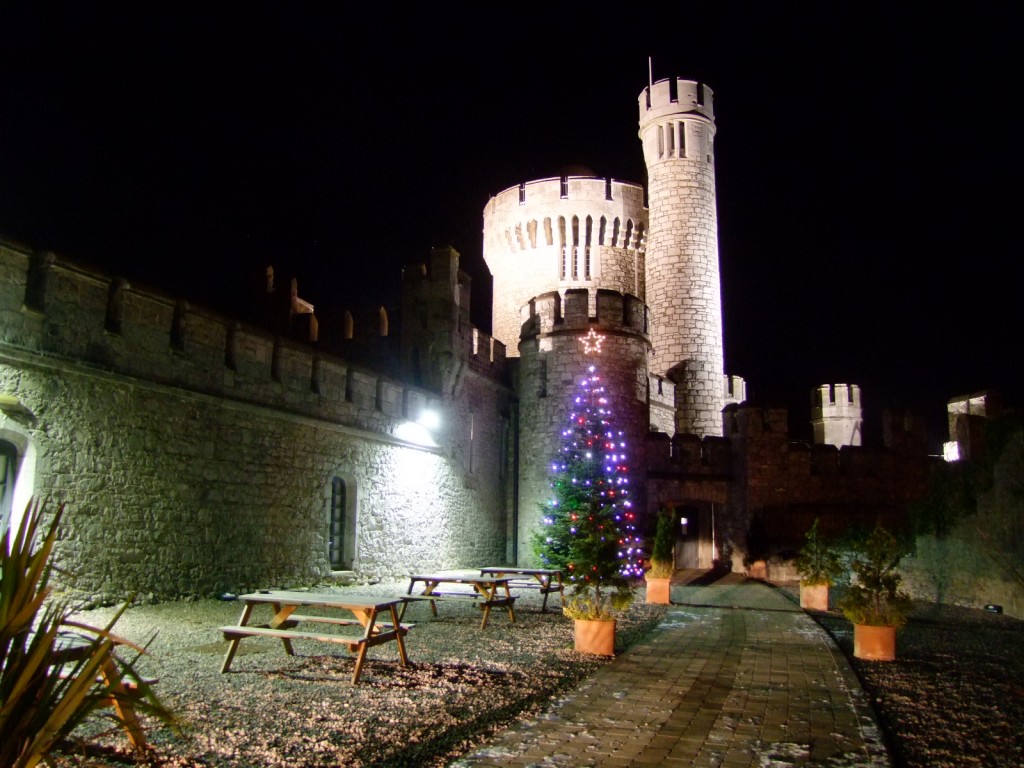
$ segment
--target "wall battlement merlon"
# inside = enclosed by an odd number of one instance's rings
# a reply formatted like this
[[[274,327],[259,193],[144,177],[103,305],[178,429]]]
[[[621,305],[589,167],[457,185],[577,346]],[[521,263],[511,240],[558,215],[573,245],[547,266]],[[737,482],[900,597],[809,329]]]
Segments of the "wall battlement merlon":
[[[525,333],[527,324],[531,328],[529,335],[558,331],[564,332],[573,331],[585,332],[592,327],[623,331],[647,337],[647,306],[637,296],[608,289],[581,289],[566,289],[564,297],[558,290],[539,295],[522,307],[521,314]],[[596,308],[595,315],[590,313],[591,305]]]
[[[95,271],[47,252],[40,254],[0,241],[0,270],[8,288],[0,293],[0,343],[22,352],[126,377],[268,407],[276,407],[342,423],[355,417],[356,421],[381,426],[380,417],[407,418],[400,405],[408,400],[407,391],[431,401],[438,395],[331,355],[308,345],[158,292],[133,287],[121,278]],[[122,314],[116,330],[111,330],[109,301],[114,287],[121,291]],[[42,281],[31,273],[40,259],[47,273]]]

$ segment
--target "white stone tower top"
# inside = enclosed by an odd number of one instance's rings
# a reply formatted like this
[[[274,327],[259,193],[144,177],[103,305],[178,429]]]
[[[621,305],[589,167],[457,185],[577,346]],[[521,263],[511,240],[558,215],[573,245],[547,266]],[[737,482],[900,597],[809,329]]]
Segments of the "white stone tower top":
[[[815,444],[827,444],[839,447],[846,446],[860,446],[862,442],[862,415],[861,396],[859,385],[838,383],[821,385],[812,390],[812,425]]]
[[[598,177],[566,176],[526,182],[504,190],[489,201],[484,210],[484,258],[493,277],[492,336],[505,343],[510,355],[518,349],[521,307],[540,294],[577,288],[612,290],[644,297],[644,254],[647,217],[641,185]]]
[[[639,94],[640,134],[648,176],[649,226],[646,259],[646,301],[650,310],[652,351],[649,373],[671,379],[676,384],[676,431],[701,435],[722,435],[724,361],[713,144],[715,128],[711,89],[697,82],[673,78],[654,83]]]

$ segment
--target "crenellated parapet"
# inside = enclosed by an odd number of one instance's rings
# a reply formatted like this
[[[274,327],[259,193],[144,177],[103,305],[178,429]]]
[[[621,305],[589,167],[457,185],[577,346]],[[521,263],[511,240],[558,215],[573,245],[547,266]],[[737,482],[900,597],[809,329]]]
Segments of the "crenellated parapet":
[[[459,267],[460,255],[454,248],[433,248],[428,261],[408,265],[403,271],[403,288],[401,320],[401,357],[405,374],[417,383],[452,396],[457,392],[464,376],[469,371],[503,385],[508,384],[508,369],[505,344],[470,324],[471,277]]]
[[[723,376],[723,391],[724,401],[726,405],[744,403],[747,399],[747,385],[745,379],[740,376],[727,374]]]
[[[643,297],[647,218],[642,185],[596,177],[566,176],[527,182],[505,190],[490,199],[484,210],[484,257],[493,277],[492,327],[495,337],[514,347],[519,338],[519,308],[533,297],[556,289],[562,292],[571,288],[607,289]]]
[[[860,389],[858,385],[841,383],[820,385],[811,391],[811,418],[815,443],[839,446],[859,446],[862,442],[862,410]]]
[[[52,253],[34,253],[24,247],[0,242],[0,355],[58,368],[64,366],[99,376],[111,376],[295,413],[389,435],[399,421],[416,416],[408,412],[411,404],[438,400],[437,393],[319,351],[313,346],[251,326],[181,300],[75,264]]]
[[[521,308],[521,338],[525,339],[539,335],[558,333],[587,333],[591,327],[600,328],[602,333],[625,334],[647,337],[647,311],[642,301],[635,296],[608,290],[571,289],[566,291],[564,297],[556,290],[536,297]]]

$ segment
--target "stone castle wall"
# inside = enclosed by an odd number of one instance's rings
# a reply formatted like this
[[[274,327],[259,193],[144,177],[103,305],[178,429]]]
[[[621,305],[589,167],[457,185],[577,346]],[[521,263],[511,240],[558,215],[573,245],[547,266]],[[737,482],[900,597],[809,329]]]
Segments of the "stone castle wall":
[[[518,537],[518,563],[534,563],[531,541],[539,525],[540,505],[550,497],[549,464],[560,447],[560,434],[566,426],[579,378],[585,375],[590,365],[595,365],[608,393],[614,424],[625,433],[629,450],[634,509],[644,510],[643,479],[645,473],[644,440],[648,429],[646,357],[650,348],[645,334],[646,308],[637,297],[610,291],[597,291],[592,300],[598,311],[592,318],[589,312],[590,298],[585,290],[567,290],[564,305],[557,291],[539,296],[523,309],[524,331],[520,347],[519,406],[520,418]],[[586,354],[580,339],[592,329],[605,337],[599,354]]]
[[[34,457],[33,493],[69,504],[57,556],[87,600],[106,603],[137,593],[157,599],[267,586],[309,584],[327,576],[327,521],[332,477],[342,476],[355,505],[357,536],[355,571],[369,577],[501,561],[506,551],[506,463],[500,445],[507,428],[508,391],[466,362],[457,394],[413,387],[152,292],[135,291],[121,282],[53,257],[34,255],[17,246],[0,244],[0,384],[5,406],[0,422],[0,439],[32,448],[18,451],[23,460]],[[417,445],[402,429],[427,406],[441,411],[442,425],[434,445]]]
[[[520,333],[520,309],[534,297],[555,290],[564,291],[571,288],[608,289],[643,297],[645,233],[647,222],[643,188],[639,185],[602,178],[569,176],[527,182],[507,189],[490,199],[484,210],[484,258],[493,276],[492,333],[512,350],[517,349]]]

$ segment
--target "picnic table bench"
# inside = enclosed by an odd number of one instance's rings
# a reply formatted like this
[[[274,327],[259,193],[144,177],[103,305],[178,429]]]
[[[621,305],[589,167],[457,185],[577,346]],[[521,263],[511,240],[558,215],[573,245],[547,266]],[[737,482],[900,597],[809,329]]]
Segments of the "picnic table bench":
[[[407,595],[401,599],[406,603],[424,600],[429,600],[433,616],[437,616],[436,602],[449,600],[456,601],[473,601],[483,610],[481,629],[486,628],[491,607],[507,607],[511,622],[515,621],[513,605],[516,598],[511,595],[507,578],[485,575],[478,576],[433,574],[434,575],[411,575]],[[436,591],[440,585],[467,585],[472,587],[474,591]],[[425,586],[420,594],[413,594],[414,587],[421,582]],[[405,606],[403,605],[398,621],[404,616]],[[503,588],[503,595],[498,592],[499,588]]]
[[[524,589],[538,589],[543,596],[542,612],[546,612],[546,606],[549,594],[558,593],[564,606],[564,588],[561,570],[553,569],[543,569],[521,568],[513,566],[499,566],[480,568],[481,575],[491,575],[499,577],[510,577],[509,586],[513,588]]]
[[[113,655],[107,656],[99,668],[96,683],[110,692],[102,702],[102,706],[112,707],[132,746],[137,749],[146,749],[147,741],[134,708],[136,702],[144,689],[156,683],[156,678],[134,678],[128,675],[123,675]],[[74,664],[89,656],[93,652],[94,642],[92,637],[76,632],[61,631],[57,634],[51,655],[51,664],[61,667]],[[111,635],[115,646],[127,642]]]
[[[402,598],[383,598],[348,596],[335,593],[315,593],[292,591],[271,591],[241,595],[237,599],[245,604],[238,625],[219,627],[225,639],[231,641],[220,672],[228,672],[240,641],[244,637],[270,637],[280,639],[288,655],[294,655],[292,639],[313,640],[344,645],[357,656],[351,684],[358,684],[368,648],[390,642],[397,644],[400,661],[403,667],[409,665],[403,639],[413,625],[401,623],[397,607],[404,604]],[[294,629],[301,623],[362,627],[363,632],[358,636],[322,631],[311,631]],[[335,616],[311,615],[294,613],[299,607],[314,607],[346,611],[356,618],[351,619]],[[275,613],[266,624],[249,624],[254,609],[258,605],[270,605]],[[379,616],[390,617],[390,621],[380,621]]]

